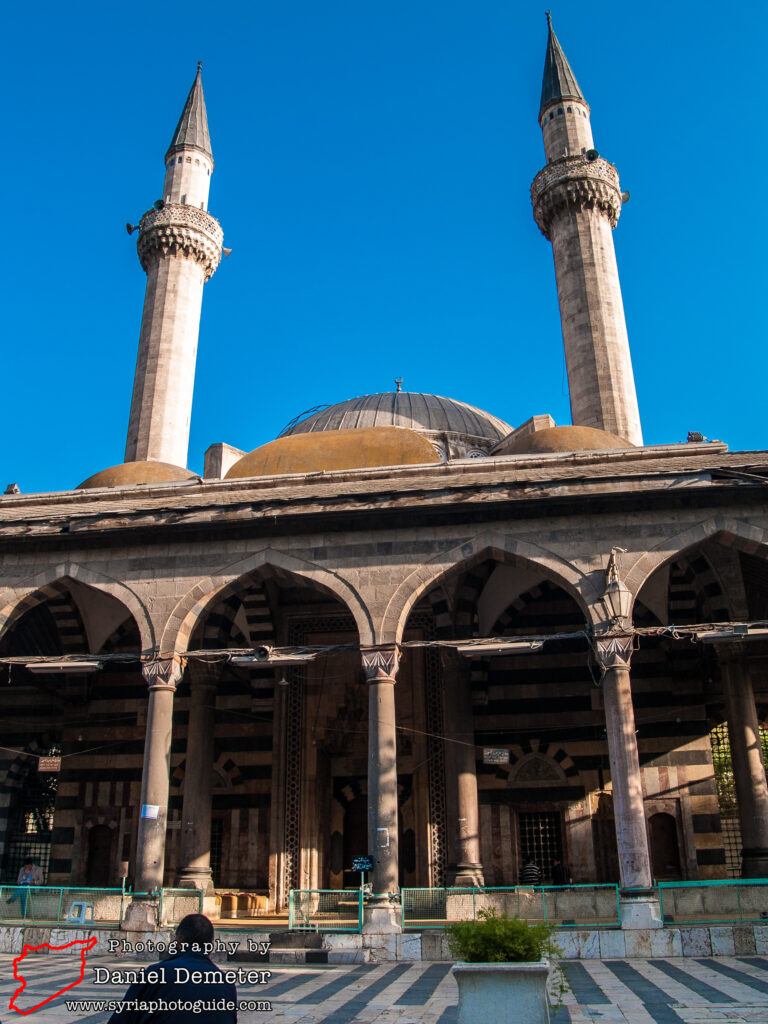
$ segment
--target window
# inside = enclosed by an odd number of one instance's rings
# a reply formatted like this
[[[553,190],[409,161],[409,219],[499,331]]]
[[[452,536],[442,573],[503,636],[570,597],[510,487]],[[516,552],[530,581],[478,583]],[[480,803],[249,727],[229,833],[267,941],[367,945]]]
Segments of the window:
[[[520,853],[520,870],[530,857],[541,870],[544,884],[548,884],[555,859],[562,859],[562,846],[561,815],[559,811],[551,812],[526,812],[518,814]]]
[[[20,869],[29,857],[42,869],[44,880],[47,876],[53,826],[55,796],[59,779],[58,774],[38,773],[36,766],[30,763],[31,759],[26,759],[22,769],[23,781],[12,797],[7,829],[2,877],[7,884],[15,884]],[[47,749],[50,755],[60,755],[60,748],[54,746]]]
[[[179,164],[181,164],[183,162],[183,158],[180,156],[179,155],[177,162]]]
[[[722,723],[710,732],[715,779],[716,783],[726,861],[726,873],[728,877],[737,878],[741,876],[741,855],[742,841],[729,739],[726,723]],[[760,736],[763,764],[768,763],[768,729],[760,726]]]
[[[563,112],[563,108],[558,108],[558,112],[557,110],[558,115],[563,115],[564,111]]]
[[[572,113],[572,107],[570,106],[567,107],[567,112],[570,113]]]

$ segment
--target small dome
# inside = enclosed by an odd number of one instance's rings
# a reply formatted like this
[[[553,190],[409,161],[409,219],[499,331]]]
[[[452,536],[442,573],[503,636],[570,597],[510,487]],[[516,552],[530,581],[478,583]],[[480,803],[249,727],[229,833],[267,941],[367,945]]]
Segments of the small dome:
[[[86,489],[129,486],[142,484],[175,482],[198,479],[197,475],[184,468],[160,462],[148,461],[137,461],[119,464],[96,473],[81,483],[77,489]]]
[[[441,433],[458,434],[470,441],[497,443],[513,430],[509,424],[482,410],[459,401],[441,396],[401,391],[394,391],[355,398],[330,406],[291,426],[286,432],[286,436],[322,431],[354,429],[388,426],[402,427],[417,431],[432,439]]]
[[[514,438],[507,444],[503,443],[494,450],[494,455],[550,453],[559,453],[594,450],[594,451],[634,447],[631,443],[612,433],[591,427],[581,426],[561,426],[539,430],[518,438]]]
[[[328,471],[441,462],[431,443],[415,431],[397,427],[387,426],[350,430],[327,430],[317,434],[286,435],[256,449],[243,457],[230,468],[225,478],[229,479],[271,475],[297,474]]]

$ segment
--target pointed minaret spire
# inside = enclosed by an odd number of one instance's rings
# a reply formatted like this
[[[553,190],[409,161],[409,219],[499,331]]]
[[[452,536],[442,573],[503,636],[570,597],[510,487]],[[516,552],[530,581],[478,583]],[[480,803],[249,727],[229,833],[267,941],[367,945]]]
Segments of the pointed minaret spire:
[[[593,427],[613,433],[637,446],[643,442],[612,233],[619,217],[623,200],[617,170],[595,151],[591,129],[590,111],[546,14],[549,28],[539,119],[543,134],[547,165],[534,179],[532,193],[535,220],[553,247],[570,394],[572,424]]]
[[[186,148],[197,149],[212,160],[212,152],[201,75],[203,61],[199,61],[196,76],[188,96],[166,156],[166,160],[179,149]]]
[[[186,466],[203,286],[217,268],[221,256],[223,233],[218,222],[206,212],[213,164],[201,76],[200,63],[167,155],[163,197],[141,218],[137,254],[148,277],[124,461],[157,461],[179,466]]]
[[[586,102],[574,74],[555,34],[552,25],[551,12],[546,11],[549,32],[542,86],[540,112],[551,102],[566,99],[573,99]]]

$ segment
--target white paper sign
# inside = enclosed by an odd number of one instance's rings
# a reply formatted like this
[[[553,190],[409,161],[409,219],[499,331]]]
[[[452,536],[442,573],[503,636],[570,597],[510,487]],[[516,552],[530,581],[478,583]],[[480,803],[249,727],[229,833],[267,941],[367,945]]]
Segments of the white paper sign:
[[[142,805],[142,810],[141,817],[145,819],[158,819],[160,809],[159,805],[148,805]]]

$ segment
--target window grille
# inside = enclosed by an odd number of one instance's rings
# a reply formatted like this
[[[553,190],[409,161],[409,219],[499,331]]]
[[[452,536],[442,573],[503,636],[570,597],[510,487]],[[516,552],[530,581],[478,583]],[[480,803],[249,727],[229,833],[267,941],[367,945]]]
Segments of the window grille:
[[[12,796],[4,851],[2,878],[7,884],[15,884],[20,869],[27,860],[31,859],[42,869],[43,879],[47,879],[56,794],[59,778],[57,773],[37,773],[36,758],[27,757],[22,768],[22,783]],[[61,754],[58,745],[38,750],[40,755],[56,756]]]
[[[742,839],[727,723],[721,723],[710,732],[715,777],[722,829],[723,844],[725,852],[727,877],[741,878],[741,859]],[[768,764],[768,729],[760,726],[760,735],[763,764]]]
[[[562,818],[559,810],[549,812],[528,812],[518,813],[518,817],[520,852],[519,871],[530,857],[541,870],[543,884],[548,883],[552,873],[552,868],[556,859],[562,859]]]

